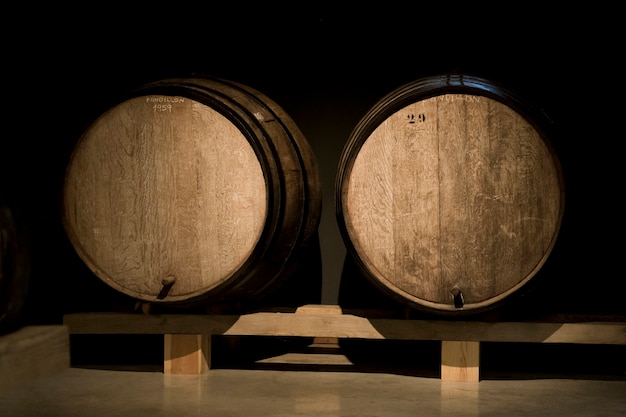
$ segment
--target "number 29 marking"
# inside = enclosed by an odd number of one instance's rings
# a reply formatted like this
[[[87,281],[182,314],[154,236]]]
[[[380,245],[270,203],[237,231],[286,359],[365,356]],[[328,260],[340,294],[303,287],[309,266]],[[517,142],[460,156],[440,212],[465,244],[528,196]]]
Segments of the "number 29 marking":
[[[415,114],[408,114],[407,117],[408,121],[410,124],[421,123],[425,122],[426,118],[425,114],[421,113],[416,116]]]

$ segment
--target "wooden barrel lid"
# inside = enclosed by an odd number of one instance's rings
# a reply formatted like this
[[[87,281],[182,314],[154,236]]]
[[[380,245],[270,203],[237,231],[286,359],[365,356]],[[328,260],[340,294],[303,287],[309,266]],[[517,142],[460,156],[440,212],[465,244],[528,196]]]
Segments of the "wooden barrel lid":
[[[240,128],[210,106],[186,97],[159,95],[147,95],[126,100],[107,111],[86,131],[76,147],[67,170],[64,192],[66,229],[77,251],[95,273],[113,287],[139,299],[156,300],[165,290],[169,301],[188,299],[211,290],[232,276],[250,257],[264,229],[267,212],[268,189],[259,158]]]
[[[517,108],[517,103],[507,94],[496,94],[492,84],[469,77],[444,77],[410,84],[385,97],[362,121],[349,140],[343,155],[338,176],[337,197],[338,218],[348,246],[367,276],[388,294],[417,308],[444,313],[465,313],[483,310],[493,306],[525,284],[540,269],[553,247],[561,223],[564,192],[559,164],[541,128]]]

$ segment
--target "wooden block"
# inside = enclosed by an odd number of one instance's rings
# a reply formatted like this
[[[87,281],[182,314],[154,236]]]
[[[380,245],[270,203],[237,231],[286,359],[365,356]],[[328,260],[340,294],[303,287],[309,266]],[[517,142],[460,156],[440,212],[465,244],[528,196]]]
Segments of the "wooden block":
[[[329,347],[338,348],[339,346],[339,338],[335,337],[314,337],[312,342],[311,347]]]
[[[211,334],[164,334],[164,374],[190,374],[197,375],[205,373],[210,369],[211,351],[210,353],[211,339]]]
[[[449,382],[478,382],[479,378],[480,342],[456,341],[442,341],[441,358],[441,380]]]
[[[296,314],[324,315],[342,315],[342,308],[337,305],[325,305],[309,304],[301,306],[296,309]]]
[[[49,375],[70,367],[69,334],[67,326],[59,325],[44,325],[40,326],[26,326],[11,333],[0,336],[0,388],[6,388],[41,377]]]

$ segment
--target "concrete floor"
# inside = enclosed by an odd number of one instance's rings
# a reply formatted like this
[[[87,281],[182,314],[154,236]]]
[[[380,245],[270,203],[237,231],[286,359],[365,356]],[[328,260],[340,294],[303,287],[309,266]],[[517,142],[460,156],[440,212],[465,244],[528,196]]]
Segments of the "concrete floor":
[[[626,413],[626,380],[527,379],[483,380],[478,383],[441,382],[438,378],[421,377],[384,373],[297,371],[249,369],[214,369],[203,375],[166,375],[161,372],[78,368],[72,367],[53,375],[0,391],[0,414],[4,417],[89,417],[131,416],[135,417],[250,416],[290,416],[327,416],[382,417],[459,415],[464,417],[477,416],[610,416],[623,417]]]
[[[164,373],[159,339],[151,338],[144,343],[138,338],[72,338],[73,358],[70,366],[57,372],[0,389],[0,417],[117,417],[270,416],[325,416],[383,417],[456,415],[465,417],[478,416],[626,416],[626,364],[624,347],[567,347],[521,344],[485,344],[481,361],[481,380],[477,383],[444,382],[439,379],[438,343],[353,342],[331,347],[314,348],[307,341],[273,338],[217,339],[213,347],[214,357],[211,370],[201,375],[168,375]]]

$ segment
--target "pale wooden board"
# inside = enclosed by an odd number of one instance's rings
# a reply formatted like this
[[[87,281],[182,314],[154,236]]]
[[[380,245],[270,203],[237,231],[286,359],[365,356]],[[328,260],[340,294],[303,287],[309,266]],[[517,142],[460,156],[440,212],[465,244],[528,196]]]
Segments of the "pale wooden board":
[[[210,352],[211,336],[207,334],[164,334],[164,374],[200,374],[205,373],[211,368],[211,356]]]
[[[445,382],[479,382],[480,374],[480,342],[454,341],[442,341],[441,352],[441,380]]]
[[[261,312],[244,315],[199,315],[171,314],[155,315],[112,313],[77,313],[65,315],[64,322],[72,334],[204,334],[319,337],[324,338],[353,338],[376,339],[468,341],[503,342],[606,344],[626,345],[626,322],[560,323],[518,322],[499,322],[493,323],[464,321],[383,319],[372,319],[346,314],[334,315],[328,314],[274,313]]]
[[[257,361],[257,363],[270,364],[288,364],[311,365],[354,365],[345,355],[339,354],[327,354],[305,353],[287,353],[281,355],[263,359]]]

